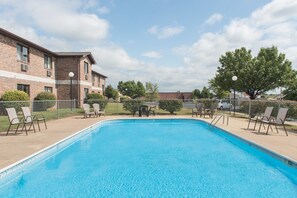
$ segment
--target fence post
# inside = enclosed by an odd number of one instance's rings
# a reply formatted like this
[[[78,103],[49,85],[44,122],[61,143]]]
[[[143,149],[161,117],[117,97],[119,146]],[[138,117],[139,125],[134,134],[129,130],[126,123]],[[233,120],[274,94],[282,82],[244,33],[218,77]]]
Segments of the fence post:
[[[249,110],[248,114],[250,118],[251,116],[251,107],[252,103],[251,105],[252,101],[249,101]]]
[[[59,100],[57,100],[57,119],[59,119]]]

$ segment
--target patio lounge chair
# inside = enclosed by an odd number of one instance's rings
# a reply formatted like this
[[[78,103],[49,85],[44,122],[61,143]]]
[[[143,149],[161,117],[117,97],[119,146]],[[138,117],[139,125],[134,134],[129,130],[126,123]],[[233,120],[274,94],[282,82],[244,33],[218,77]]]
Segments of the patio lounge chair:
[[[270,119],[273,108],[274,107],[266,107],[264,114],[257,115],[254,117],[250,117],[249,120],[247,128],[248,130],[251,122],[252,121],[254,121],[255,122],[254,127],[253,131],[254,130],[255,130],[257,123],[258,122],[265,121],[263,120],[267,121],[271,120]]]
[[[35,127],[32,119],[19,118],[15,109],[16,108],[6,108],[7,113],[10,124],[7,131],[6,136],[7,136],[9,132],[12,125],[17,125],[17,127],[15,131],[15,133],[17,133],[20,126],[22,125],[22,132],[24,128],[27,136],[28,134],[26,125],[29,124],[30,124],[28,131],[29,130],[30,130],[33,125],[34,132],[36,132],[35,129]]]
[[[88,104],[83,104],[84,116],[85,118],[90,117],[91,117],[93,114],[95,118],[95,112],[91,112],[90,109],[90,105]]]
[[[264,123],[268,124],[268,129],[267,127],[266,135],[268,134],[269,128],[270,126],[271,130],[272,130],[272,129],[271,125],[275,125],[275,127],[278,134],[277,124],[278,125],[282,125],[284,128],[286,134],[288,137],[287,129],[286,131],[285,125],[284,125],[288,110],[288,108],[280,108],[279,110],[276,118],[271,117],[268,121],[266,120],[262,120],[258,131],[259,133],[262,125],[262,123]]]
[[[205,109],[204,112],[204,118],[205,116],[206,115],[207,115],[211,118],[213,118],[213,116],[217,109],[218,104],[216,103],[212,103],[210,107],[210,109]]]
[[[100,105],[96,103],[95,103],[91,106],[93,106],[95,115],[96,117],[100,116],[99,117],[102,115],[106,116],[105,115],[105,111],[100,109]]]
[[[197,117],[199,113],[200,116],[201,118],[204,113],[203,109],[204,105],[203,103],[197,103],[195,108],[192,109],[192,117],[193,117],[194,113]]]
[[[46,130],[47,128],[46,121],[44,115],[40,114],[36,115],[32,115],[30,110],[29,107],[22,107],[21,106],[22,110],[25,120],[30,121],[34,121],[32,122],[36,121],[37,122],[39,131],[40,131],[40,126],[39,122],[43,122],[45,126]]]

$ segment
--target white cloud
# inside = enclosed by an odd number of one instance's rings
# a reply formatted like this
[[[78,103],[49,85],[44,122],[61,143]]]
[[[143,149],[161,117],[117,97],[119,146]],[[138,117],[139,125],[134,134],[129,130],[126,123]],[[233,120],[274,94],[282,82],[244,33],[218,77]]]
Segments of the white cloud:
[[[151,58],[158,59],[162,57],[162,56],[159,52],[155,51],[146,51],[148,52],[144,52],[142,55],[142,56]]]
[[[99,13],[102,14],[108,14],[110,11],[107,7],[103,6],[103,7],[98,8]]]
[[[223,15],[219,14],[220,13],[216,13],[212,15],[211,15],[204,23],[208,25],[212,25],[216,23],[221,21],[223,19]]]
[[[49,33],[57,37],[63,37],[63,39],[79,42],[92,43],[104,39],[108,36],[109,24],[106,20],[100,18],[94,14],[82,13],[76,10],[80,8],[82,2],[78,1],[71,1],[71,2],[64,0],[59,1],[57,0],[47,1],[45,6],[43,1],[38,1],[30,0],[26,1],[18,0],[12,0],[10,1],[6,1],[0,2],[0,6],[3,5],[8,7],[8,9],[3,9],[2,13],[0,13],[0,23],[19,23],[19,26],[30,27],[36,27],[42,31]],[[8,26],[7,29],[14,29]],[[22,20],[19,19],[21,15]]]
[[[163,39],[171,37],[179,34],[183,32],[184,31],[184,27],[182,26],[172,26],[160,27],[157,25],[151,26],[148,30],[149,33],[156,35],[158,39]]]

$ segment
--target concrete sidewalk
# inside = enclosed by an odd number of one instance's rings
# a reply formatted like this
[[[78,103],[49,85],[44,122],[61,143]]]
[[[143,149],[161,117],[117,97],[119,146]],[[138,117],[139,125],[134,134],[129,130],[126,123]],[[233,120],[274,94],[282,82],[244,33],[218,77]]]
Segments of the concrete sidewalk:
[[[29,132],[28,136],[24,133],[19,133],[15,135],[14,132],[10,132],[8,136],[5,136],[6,132],[0,132],[0,169],[18,161],[52,144],[69,136],[74,133],[87,127],[101,120],[107,119],[128,118],[133,118],[130,116],[110,116],[95,118],[82,118],[82,116],[76,116],[47,122],[48,126],[48,130],[45,130],[41,123],[42,132]],[[221,120],[217,123],[217,126],[243,138],[253,142],[266,148],[283,155],[293,160],[297,161],[297,134],[289,132],[289,137],[286,136],[282,129],[279,134],[275,133],[269,133],[269,135],[264,135],[264,129],[261,134],[251,130],[246,130],[247,125],[248,123],[246,119],[230,118],[229,125],[223,124]],[[189,116],[157,116],[149,118],[192,118]],[[203,118],[204,121],[211,122],[211,118]],[[200,119],[199,117],[194,119]]]

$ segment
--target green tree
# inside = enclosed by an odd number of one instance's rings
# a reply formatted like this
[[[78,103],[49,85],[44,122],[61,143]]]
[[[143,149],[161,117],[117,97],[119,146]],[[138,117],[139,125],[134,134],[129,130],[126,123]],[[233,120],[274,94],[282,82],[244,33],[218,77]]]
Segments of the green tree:
[[[125,81],[127,82],[120,81],[118,85],[118,89],[121,94],[128,96],[134,99],[140,97],[144,96],[145,94],[145,89],[142,83],[139,80],[137,83],[133,80],[134,81]]]
[[[110,85],[108,85],[105,90],[105,95],[108,99],[113,98],[114,94],[114,90],[112,86]]]
[[[204,87],[203,88],[200,95],[201,95],[201,98],[207,99],[208,98],[212,98],[213,96],[213,95],[208,88]]]
[[[291,79],[295,79],[297,73],[292,69],[291,62],[285,58],[285,54],[279,53],[277,47],[274,46],[269,48],[261,48],[257,56],[255,57],[252,56],[251,51],[243,47],[234,51],[228,52],[221,56],[219,61],[222,65],[218,67],[216,76],[210,81],[211,87],[215,87],[219,90],[223,90],[226,91],[235,88],[237,91],[244,92],[249,95],[250,99],[254,99],[261,94],[278,87],[288,85],[290,80]],[[236,75],[239,79],[235,82],[232,81],[232,76]]]
[[[146,99],[151,100],[149,101],[154,101],[158,99],[159,97],[158,88],[158,84],[154,84],[150,82],[146,82],[146,91],[145,95]]]
[[[192,97],[195,99],[200,99],[201,98],[201,94],[199,89],[196,89],[192,91]]]
[[[112,97],[115,101],[116,100],[119,98],[119,91],[117,89],[113,89],[113,93]]]

